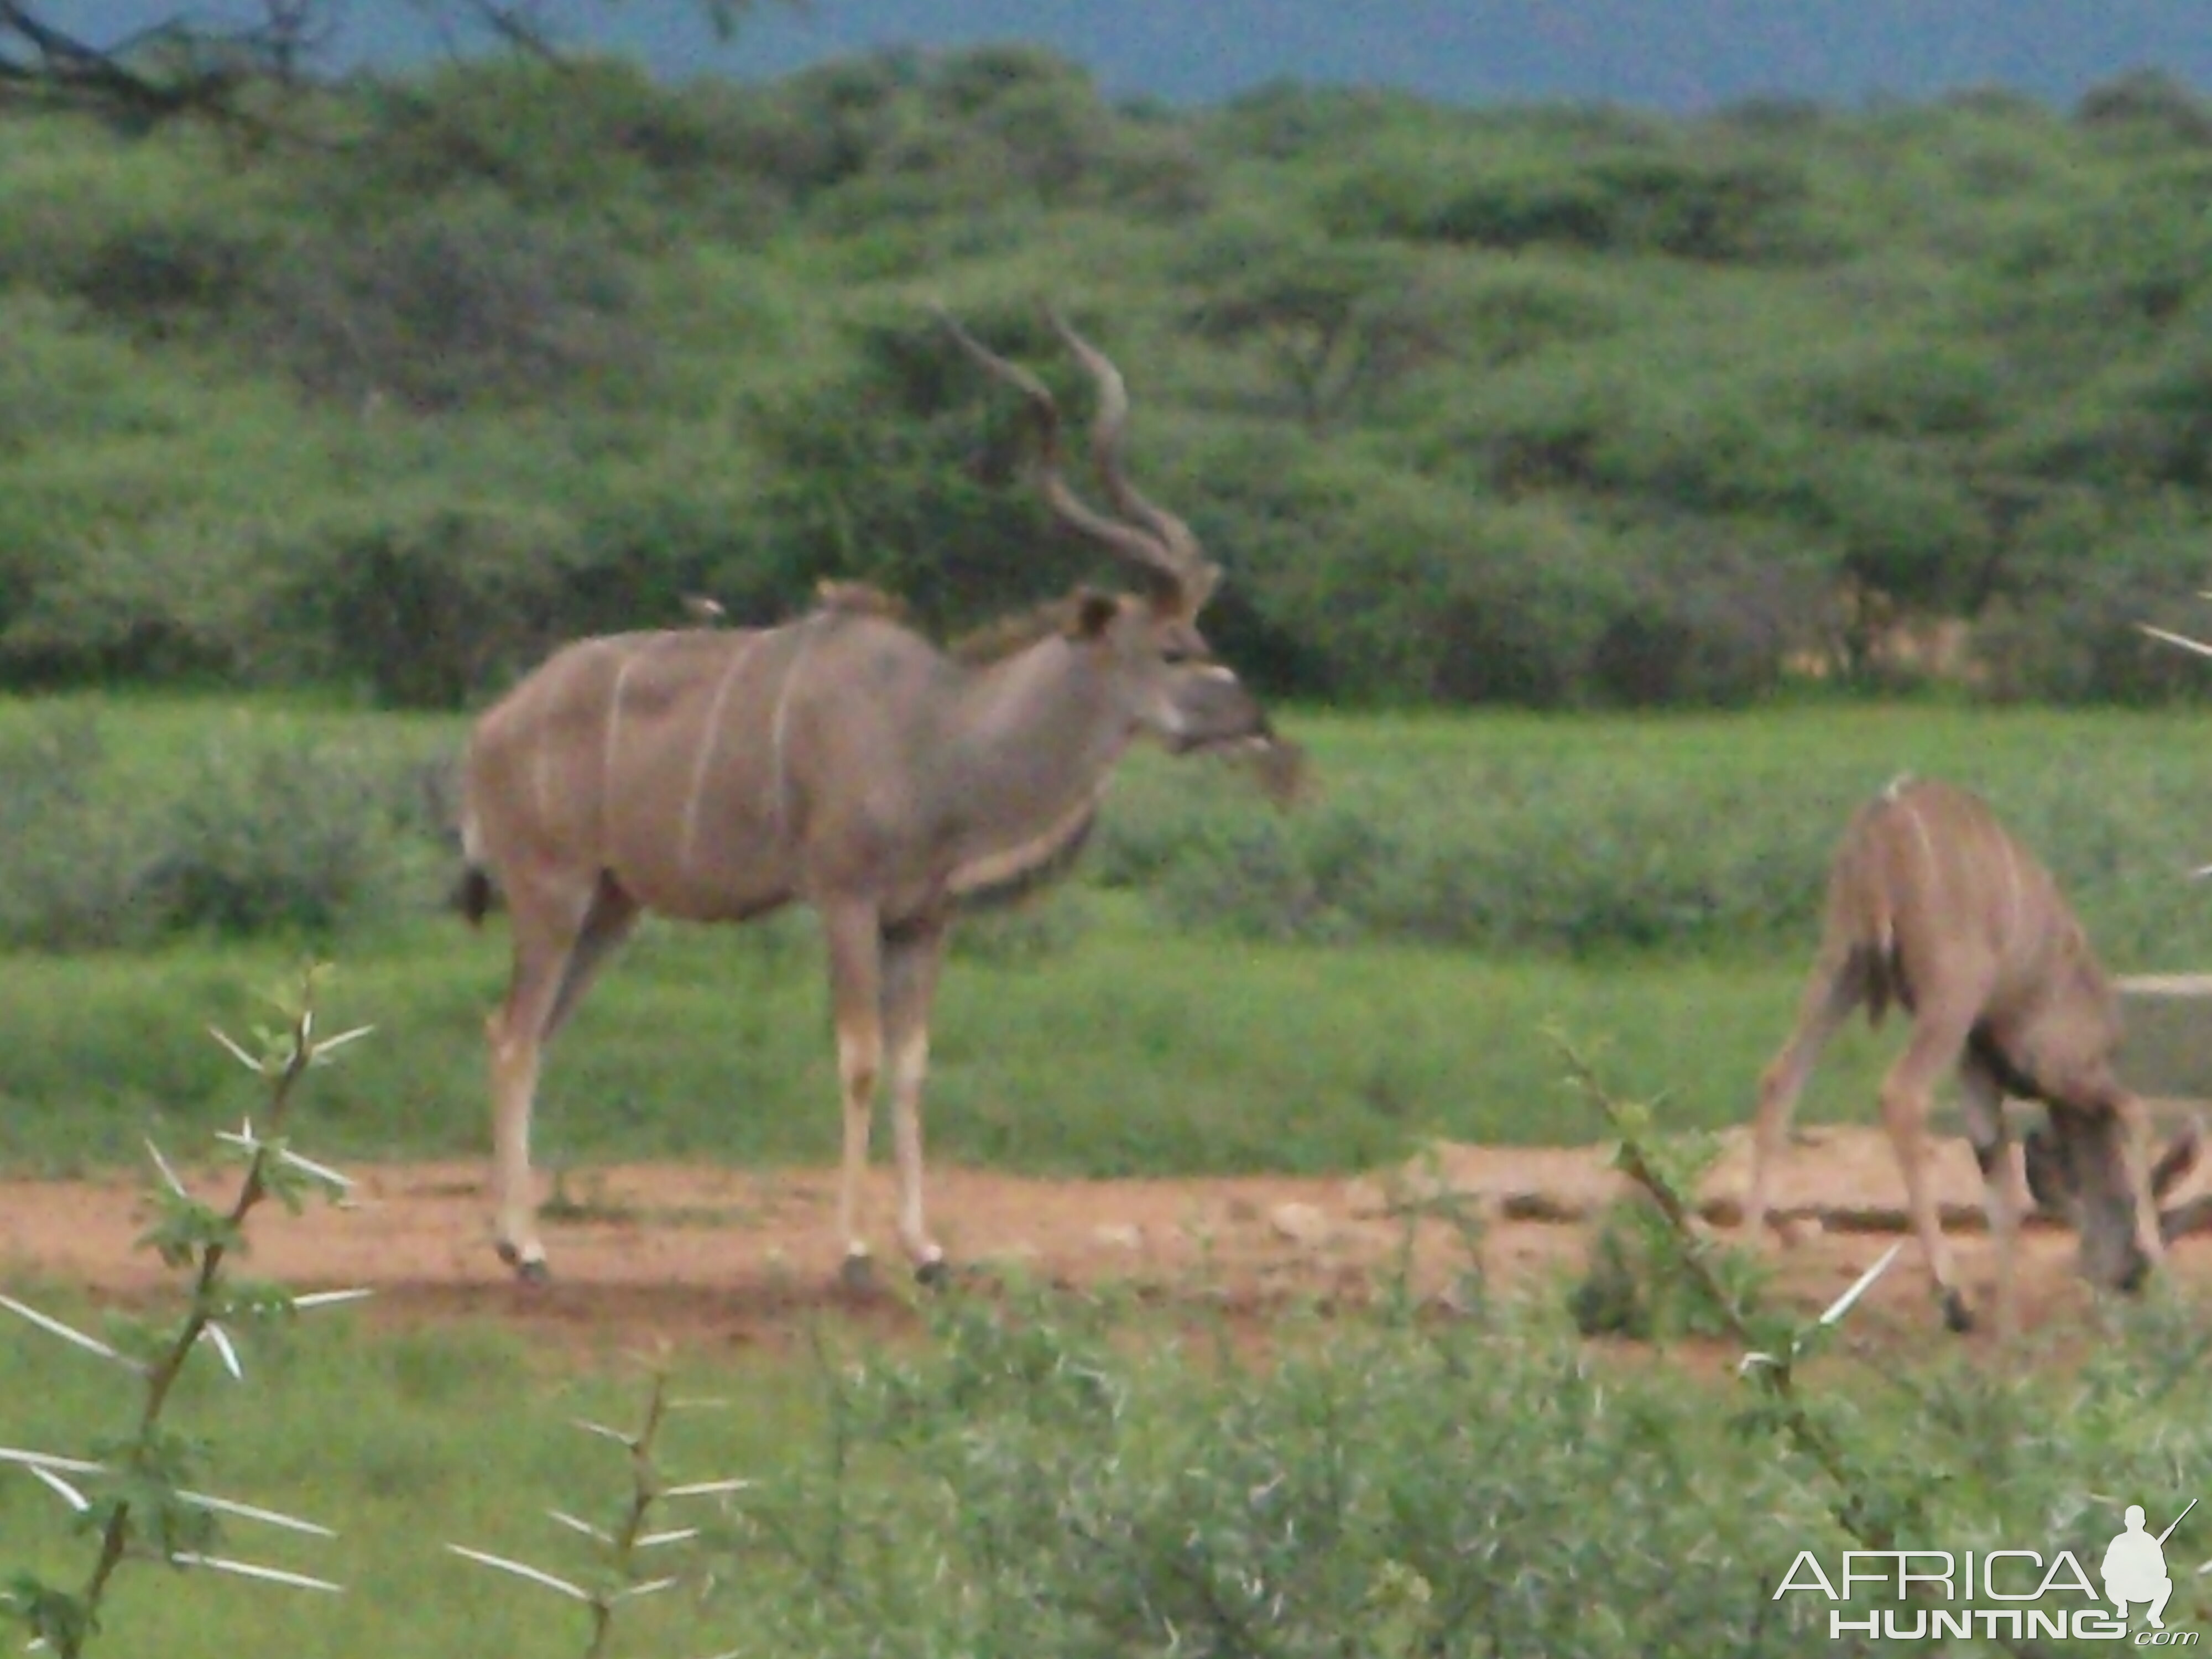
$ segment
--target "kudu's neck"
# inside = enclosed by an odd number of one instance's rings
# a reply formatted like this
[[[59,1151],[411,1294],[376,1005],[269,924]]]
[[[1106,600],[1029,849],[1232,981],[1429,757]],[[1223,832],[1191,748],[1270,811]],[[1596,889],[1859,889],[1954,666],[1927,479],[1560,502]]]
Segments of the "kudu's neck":
[[[1055,635],[973,673],[957,701],[947,730],[948,750],[939,782],[951,793],[943,805],[971,854],[1023,845],[1075,819],[1093,804],[1134,732],[1109,676],[1086,653]]]

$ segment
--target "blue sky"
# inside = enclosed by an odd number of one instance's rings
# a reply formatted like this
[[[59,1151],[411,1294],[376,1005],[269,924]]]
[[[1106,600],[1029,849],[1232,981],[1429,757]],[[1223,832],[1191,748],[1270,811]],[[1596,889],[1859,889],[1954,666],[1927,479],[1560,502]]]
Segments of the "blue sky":
[[[2061,101],[2126,69],[2151,66],[2212,90],[2212,7],[2201,0],[816,0],[803,15],[765,7],[729,46],[718,45],[687,0],[550,0],[546,10],[570,36],[637,53],[664,75],[705,70],[757,78],[860,47],[899,44],[945,46],[1012,38],[1040,41],[1088,64],[1112,94],[1153,94],[1179,102],[1212,100],[1274,78],[1389,84],[1452,101],[1568,97],[1692,110],[1758,94],[1854,101],[1876,93],[1918,97],[1966,85],[1999,84]],[[400,62],[434,48],[434,39],[410,0],[347,0],[347,45],[356,57]],[[100,37],[185,7],[202,18],[236,13],[248,0],[55,0],[54,14]]]

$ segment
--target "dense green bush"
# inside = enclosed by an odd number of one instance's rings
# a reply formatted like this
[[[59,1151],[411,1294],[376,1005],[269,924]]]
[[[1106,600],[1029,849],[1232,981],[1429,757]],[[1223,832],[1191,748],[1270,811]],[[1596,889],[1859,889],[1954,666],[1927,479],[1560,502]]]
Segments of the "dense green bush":
[[[1164,919],[1182,926],[1272,938],[1414,939],[1503,953],[1532,950],[1589,956],[1648,950],[1812,952],[1829,858],[1850,813],[1890,774],[1824,760],[1813,742],[1799,752],[1665,769],[1563,742],[1547,755],[1429,752],[1417,767],[1360,769],[1358,783],[1291,816],[1261,815],[1230,794],[1148,778],[1122,790],[1102,824],[1090,870],[1100,884],[1143,891]],[[2183,962],[2212,946],[2212,914],[2175,902],[2212,816],[2212,782],[2198,769],[2075,743],[2051,745],[2038,766],[1997,775],[1966,775],[2051,869],[2109,963]]]
[[[764,85],[657,83],[631,64],[504,58],[325,88],[287,113],[303,142],[240,146],[176,122],[133,135],[62,112],[9,112],[0,179],[0,684],[202,678],[343,682],[404,703],[479,701],[554,637],[668,618],[676,596],[707,586],[749,621],[784,614],[827,574],[896,586],[930,625],[957,629],[1098,568],[1021,490],[1018,409],[960,365],[927,320],[938,300],[1047,374],[1079,424],[1091,394],[1036,315],[1042,300],[1070,307],[1129,375],[1137,473],[1194,523],[1230,574],[1211,631],[1271,691],[1363,702],[1729,703],[1761,696],[1806,666],[1846,684],[1942,672],[2000,696],[2082,702],[2204,696],[2212,674],[2149,659],[2122,635],[2132,613],[2202,584],[2212,440],[2212,111],[2185,87],[2143,76],[2096,88],[2070,116],[1994,92],[1853,112],[1754,105],[1694,118],[1601,109],[1451,110],[1390,93],[1273,88],[1200,112],[1114,103],[1077,67],[1024,46],[860,55]],[[1958,665],[1903,671],[1881,630],[1948,619],[1969,629]],[[359,638],[337,625],[340,593],[382,605]]]
[[[78,709],[24,726],[0,745],[0,944],[58,951],[147,945],[174,934],[270,935],[323,943],[349,927],[430,907],[436,896],[434,869],[447,830],[417,764],[406,757],[301,739],[216,733],[197,752],[177,756],[156,788],[112,773],[98,720]]]

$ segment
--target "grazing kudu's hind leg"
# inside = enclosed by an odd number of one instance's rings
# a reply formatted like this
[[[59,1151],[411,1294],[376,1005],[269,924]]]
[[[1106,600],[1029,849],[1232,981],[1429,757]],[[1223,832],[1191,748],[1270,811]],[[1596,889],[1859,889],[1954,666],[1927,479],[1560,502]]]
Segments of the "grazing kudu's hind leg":
[[[1885,1078],[1880,1091],[1881,1115],[1900,1166],[1909,1218],[1923,1252],[1949,1329],[1962,1333],[1972,1328],[1972,1320],[1959,1286],[1929,1176],[1927,1125],[1936,1080],[1962,1060],[1982,998],[1981,988],[1940,975],[1932,976],[1947,989],[1941,1000],[1925,999],[1915,1011],[1915,1022],[1905,1049]]]
[[[500,1255],[531,1282],[547,1277],[543,1246],[535,1231],[535,1206],[530,1193],[529,1147],[532,1112],[542,1050],[565,1023],[608,956],[635,927],[640,911],[635,902],[603,875],[581,898],[565,884],[547,883],[511,892],[514,969],[507,999],[487,1023],[491,1076],[496,1248]]]
[[[2027,1188],[2023,1150],[2013,1138],[2003,1113],[2003,1089],[1998,1076],[1969,1049],[1958,1066],[1962,1118],[1984,1181],[1984,1200],[1996,1256],[1996,1323],[2000,1342],[2009,1342],[2018,1330],[2014,1264],[2020,1221],[2034,1203]]]
[[[1752,1170],[1741,1225],[1745,1237],[1754,1249],[1759,1243],[1770,1206],[1771,1181],[1797,1101],[1824,1048],[1854,1010],[1863,994],[1863,982],[1856,961],[1846,952],[1824,951],[1804,987],[1796,1029],[1761,1077],[1753,1121]]]
[[[928,1064],[930,1012],[947,938],[945,925],[934,920],[889,933],[883,940],[882,1019],[890,1065],[894,1136],[899,1187],[898,1235],[922,1283],[936,1283],[945,1273],[943,1250],[928,1235],[924,1218],[921,1099]]]

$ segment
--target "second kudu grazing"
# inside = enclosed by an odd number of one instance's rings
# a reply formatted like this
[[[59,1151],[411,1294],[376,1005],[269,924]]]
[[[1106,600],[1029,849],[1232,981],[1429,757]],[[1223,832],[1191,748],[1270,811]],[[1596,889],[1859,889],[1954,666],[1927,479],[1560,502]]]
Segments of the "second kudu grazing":
[[[1294,786],[1297,758],[1231,670],[1212,660],[1196,620],[1218,576],[1182,520],[1145,499],[1125,477],[1121,453],[1127,404],[1121,377],[1107,358],[1054,319],[1054,326],[1097,386],[1093,459],[1118,517],[1086,507],[1062,478],[1059,409],[1043,384],[941,319],[968,357],[1025,398],[1038,434],[1037,478],[1055,520],[1116,559],[1136,580],[1134,594],[1080,590],[990,661],[947,654],[860,589],[828,583],[813,613],[769,629],[697,628],[592,637],[562,648],[480,717],[464,761],[462,908],[479,921],[498,890],[511,920],[513,975],[503,1003],[489,1020],[496,1249],[527,1279],[547,1273],[530,1188],[529,1132],[542,1048],[573,1012],[599,968],[645,913],[698,922],[743,922],[798,901],[817,911],[825,938],[843,1112],[842,1177],[836,1217],[848,1282],[870,1276],[860,1193],[878,1081],[888,1081],[898,1185],[896,1237],[925,1283],[943,1275],[944,1254],[924,1221],[922,1104],[933,998],[955,911],[1056,876],[1083,845],[1116,763],[1143,733],[1178,752],[1254,751],[1275,784]]]
[[[2018,1224],[2032,1203],[2069,1221],[2079,1231],[2081,1271],[2096,1285],[2133,1291],[2160,1261],[2173,1224],[2162,1224],[2156,1200],[2195,1164],[2200,1137],[2195,1122],[2154,1163],[2153,1127],[2143,1103],[2114,1073],[2123,1030],[2116,992],[2051,876],[1975,795],[1941,781],[1899,778],[1853,816],[1830,866],[1823,938],[1793,1032],[1760,1079],[1745,1231],[1755,1244],[1769,1213],[1770,1180],[1796,1101],[1825,1044],[1861,1006],[1876,1025],[1892,1001],[1911,1018],[1910,1041],[1881,1085],[1880,1114],[1902,1170],[1909,1214],[1951,1329],[1972,1328],[1929,1180],[1927,1123],[1934,1087],[1954,1066],[1966,1132],[1984,1178],[1984,1204],[1997,1259],[1997,1328],[2016,1329],[2013,1264]],[[2002,1105],[2006,1096],[2045,1104],[2049,1121],[2016,1146]]]

